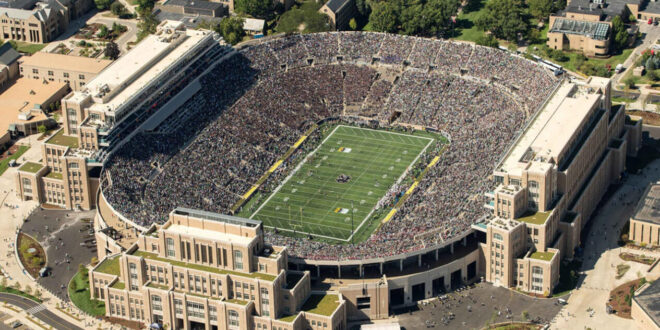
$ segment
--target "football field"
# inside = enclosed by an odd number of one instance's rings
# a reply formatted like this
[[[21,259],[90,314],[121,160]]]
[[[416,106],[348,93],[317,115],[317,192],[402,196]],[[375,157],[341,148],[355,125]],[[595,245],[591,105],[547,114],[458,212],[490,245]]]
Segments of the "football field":
[[[435,139],[386,131],[339,125],[306,158],[257,209],[249,218],[262,221],[265,226],[292,232],[307,233],[335,240],[347,241],[351,239],[352,227],[356,233],[370,216],[377,203],[399,179],[403,177],[407,170]]]

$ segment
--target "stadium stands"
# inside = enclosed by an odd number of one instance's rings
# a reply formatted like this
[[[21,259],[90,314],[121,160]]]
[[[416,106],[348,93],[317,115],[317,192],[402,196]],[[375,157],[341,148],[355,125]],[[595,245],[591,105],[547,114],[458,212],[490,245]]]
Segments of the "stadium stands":
[[[269,232],[265,238],[271,244],[288,246],[290,255],[301,258],[327,260],[348,260],[401,254],[438,244],[470,229],[471,224],[490,213],[484,206],[483,193],[493,189],[492,181],[487,179],[496,163],[528,119],[552,92],[559,82],[552,73],[532,62],[500,50],[462,43],[375,33],[351,32],[333,32],[319,34],[297,35],[266,41],[243,49],[217,66],[202,79],[202,89],[185,104],[172,120],[166,120],[163,127],[136,135],[109,158],[104,172],[112,180],[103,180],[103,194],[117,212],[139,224],[163,223],[174,208],[183,207],[226,213],[270,166],[312,125],[323,118],[346,116],[345,107],[357,105],[361,116],[379,120],[381,126],[406,124],[433,128],[446,133],[452,142],[437,164],[427,173],[413,194],[391,220],[383,225],[365,242],[347,245],[332,245],[314,240],[288,237]],[[272,190],[287,173],[286,163],[261,189]],[[392,189],[404,192],[409,187],[402,183]],[[289,161],[305,154],[304,145]],[[316,133],[308,141],[318,141],[321,137]],[[432,230],[438,235],[419,235]]]

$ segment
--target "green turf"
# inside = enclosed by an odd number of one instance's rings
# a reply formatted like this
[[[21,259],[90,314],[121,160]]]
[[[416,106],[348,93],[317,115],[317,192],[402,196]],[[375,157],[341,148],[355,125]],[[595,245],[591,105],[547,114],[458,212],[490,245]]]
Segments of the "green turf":
[[[373,221],[366,221],[378,202],[434,139],[427,137],[339,125],[319,146],[283,183],[256,211],[251,214],[252,219],[260,220],[268,227],[273,227],[290,232],[294,230],[340,241],[349,241],[352,232],[351,215],[356,232],[364,221],[363,228],[374,230]],[[336,180],[343,174],[349,176],[348,182],[341,183]],[[342,148],[351,148],[350,152],[338,151]],[[360,235],[368,237],[371,232]],[[349,211],[353,204],[353,212]]]
[[[9,166],[9,162],[13,159],[17,159],[31,147],[27,146],[19,146],[17,151],[15,153],[8,157],[0,161],[0,175],[1,175],[7,170]]]

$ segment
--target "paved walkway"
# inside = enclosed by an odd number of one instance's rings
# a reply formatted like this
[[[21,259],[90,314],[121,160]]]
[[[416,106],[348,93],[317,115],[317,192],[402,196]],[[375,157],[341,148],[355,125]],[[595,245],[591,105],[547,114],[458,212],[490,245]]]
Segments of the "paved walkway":
[[[624,283],[646,275],[649,266],[634,262],[627,262],[620,259],[619,254],[622,250],[617,244],[620,230],[630,218],[639,199],[648,183],[660,179],[660,160],[656,160],[648,165],[639,175],[629,175],[616,192],[606,201],[598,212],[591,220],[591,227],[589,235],[584,242],[583,263],[580,273],[582,277],[577,289],[572,292],[567,304],[553,321],[551,325],[551,329],[583,329],[587,327],[594,329],[630,329],[635,328],[632,320],[622,318],[605,312],[605,305],[609,298],[609,292],[616,287]],[[621,279],[616,279],[616,266],[620,264],[626,264],[632,266]],[[588,309],[593,309],[595,313],[591,317]]]

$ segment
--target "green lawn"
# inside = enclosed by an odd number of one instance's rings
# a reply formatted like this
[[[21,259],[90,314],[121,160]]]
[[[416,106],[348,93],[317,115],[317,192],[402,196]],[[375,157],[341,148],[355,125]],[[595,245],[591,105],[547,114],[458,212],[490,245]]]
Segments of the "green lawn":
[[[332,294],[312,294],[305,302],[301,308],[301,310],[306,312],[320,315],[329,316],[336,310],[339,305],[339,299],[338,295]]]
[[[456,22],[456,27],[454,33],[450,37],[460,40],[471,41],[475,42],[479,37],[484,35],[484,30],[479,29],[475,26],[474,21],[483,10],[488,0],[482,0],[473,8],[469,9],[465,9],[458,16]]]
[[[321,144],[274,193],[253,212],[248,208],[243,209],[244,216],[263,221],[265,226],[277,228],[288,232],[297,231],[345,241],[351,236],[352,220],[355,230],[370,218],[371,211],[391,187],[419,157],[426,147],[436,141],[430,137],[405,134],[340,125],[335,128]],[[379,221],[370,221],[366,226],[377,225]],[[372,232],[366,232],[367,238]]]
[[[11,287],[7,287],[0,285],[0,292],[5,293],[9,293],[21,296],[32,300],[41,304],[42,300],[32,295],[31,295],[19,290],[17,290]]]
[[[7,170],[9,166],[9,162],[13,159],[17,159],[27,151],[30,147],[28,146],[19,146],[17,152],[10,156],[0,161],[0,175],[1,175]]]
[[[94,271],[99,272],[112,275],[120,276],[119,256],[117,256],[110,258],[106,258]]]
[[[9,41],[15,49],[19,52],[31,54],[33,54],[43,49],[47,44],[35,44],[18,41]]]
[[[537,252],[539,251],[532,253],[530,256],[530,258],[535,259],[546,261],[550,261],[554,255],[554,253],[550,252]]]
[[[527,223],[539,225],[544,224],[550,214],[550,212],[535,212],[533,213],[528,213],[524,215],[524,216],[517,219],[516,220]]]
[[[74,276],[69,284],[68,291],[69,297],[76,307],[93,316],[101,316],[105,315],[105,305],[103,301],[91,298],[90,294],[88,277],[78,272]]]
[[[29,162],[25,162],[19,169],[20,171],[31,172],[29,173],[34,173],[38,172],[42,167],[43,169],[43,165],[39,163]]]
[[[46,143],[51,144],[70,147],[71,148],[78,148],[78,138],[74,136],[68,136],[64,135],[64,129],[60,130],[56,134],[46,141]]]

